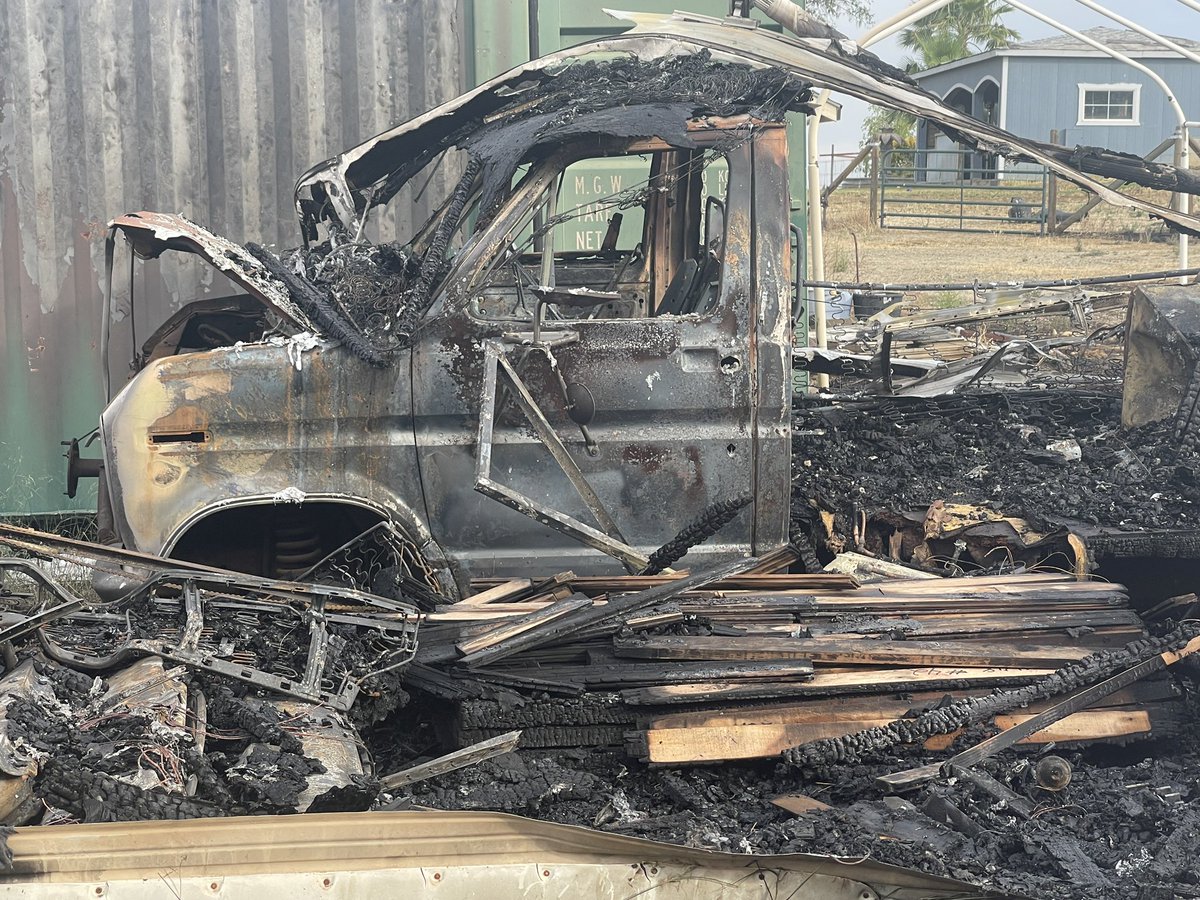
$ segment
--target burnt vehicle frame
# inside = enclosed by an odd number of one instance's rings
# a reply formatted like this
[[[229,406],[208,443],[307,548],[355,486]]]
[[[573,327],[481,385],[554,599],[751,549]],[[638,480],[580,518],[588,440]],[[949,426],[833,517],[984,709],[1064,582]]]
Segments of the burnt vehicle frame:
[[[114,220],[108,254],[120,230],[143,258],[178,249],[200,254],[263,304],[270,341],[157,358],[154,346],[142,348],[143,368],[102,415],[101,525],[108,540],[146,551],[268,575],[287,574],[279,562],[280,530],[316,558],[382,521],[390,523],[434,572],[440,591],[454,596],[471,577],[517,575],[534,560],[587,574],[640,569],[652,550],[711,505],[749,492],[752,505],[688,560],[771,551],[788,540],[792,309],[798,285],[790,241],[784,111],[810,108],[814,83],[930,118],[968,143],[1037,162],[1108,201],[1137,208],[1191,233],[1200,225],[1194,218],[1106,189],[1081,173],[1105,171],[1107,156],[1025,141],[948,108],[873,56],[824,32],[788,39],[749,24],[678,14],[669,17],[633,15],[634,31],[536,60],[309,170],[296,185],[305,254],[360,240],[370,213],[446,152],[467,149],[464,177],[410,243],[413,321],[397,316],[381,348],[341,310],[322,314],[283,265],[176,217],[141,212]],[[641,256],[634,265],[620,253],[584,260],[552,255],[562,173],[580,158],[651,154]],[[663,95],[629,107],[627,95],[584,109],[595,97],[569,95],[569,74],[597,54],[661,69],[703,55],[716,70],[761,76],[775,93],[701,100]],[[709,261],[713,236],[720,258],[713,303],[676,306],[675,279]],[[730,169],[726,197],[705,201],[692,169],[707,148],[721,153]],[[520,269],[539,265],[534,310],[525,317],[481,314],[480,301],[489,290],[526,309]],[[1130,178],[1192,191],[1191,175],[1145,163]],[[640,316],[590,317],[597,307],[629,302]],[[557,90],[581,108],[538,107]],[[462,244],[450,259],[444,246],[462,228]],[[530,253],[517,250],[523,228]],[[286,263],[303,270],[303,255]]]

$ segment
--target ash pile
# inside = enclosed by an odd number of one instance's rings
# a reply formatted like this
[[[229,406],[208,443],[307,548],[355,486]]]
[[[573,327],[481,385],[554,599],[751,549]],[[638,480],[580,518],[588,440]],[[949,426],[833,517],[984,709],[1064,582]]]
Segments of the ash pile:
[[[1017,300],[882,318],[852,330],[876,364],[891,363],[890,378],[841,380],[841,395],[798,399],[793,412],[793,523],[799,540],[810,540],[825,562],[843,550],[861,551],[944,573],[1037,564],[1126,580],[1138,578],[1141,561],[1152,558],[1180,584],[1200,557],[1196,512],[1200,497],[1200,327],[1188,287],[1141,286],[1129,294]],[[905,365],[922,364],[905,376]]]
[[[1130,430],[1120,426],[1121,397],[1110,393],[1046,390],[972,393],[931,398],[874,398],[803,402],[795,410],[793,448],[793,513],[798,526],[832,550],[859,549],[919,563],[940,559],[986,566],[996,561],[983,558],[998,545],[997,523],[1010,522],[1018,551],[1044,549],[1057,536],[1074,533],[1102,548],[1154,534],[1161,548],[1173,543],[1177,555],[1194,556],[1200,549],[1195,517],[1200,496],[1200,452],[1177,442],[1172,421],[1154,422]],[[967,525],[991,523],[990,540],[973,541],[955,557],[955,541],[970,536]],[[936,503],[961,510],[950,522],[937,521]],[[865,516],[866,528],[855,523]]]

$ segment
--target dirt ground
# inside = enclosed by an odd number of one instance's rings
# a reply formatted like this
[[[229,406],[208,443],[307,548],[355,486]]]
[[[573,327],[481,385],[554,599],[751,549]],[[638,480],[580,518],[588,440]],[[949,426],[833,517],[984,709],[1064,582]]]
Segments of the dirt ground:
[[[826,251],[827,278],[834,280],[905,283],[1051,279],[1168,270],[1176,267],[1176,241],[1163,235],[1162,228],[1143,215],[1103,206],[1062,236],[1037,237],[1035,225],[1025,225],[1028,234],[1002,234],[881,228],[870,220],[868,190],[864,187],[841,187],[831,195],[827,210]],[[1071,187],[1060,191],[1059,209],[1066,212],[1079,207],[1082,195]],[[964,301],[951,295],[926,294],[920,305],[942,306]],[[991,208],[987,215],[1005,215],[1007,210]],[[922,210],[922,205],[903,207],[909,212]],[[994,227],[1007,227],[1007,221]]]

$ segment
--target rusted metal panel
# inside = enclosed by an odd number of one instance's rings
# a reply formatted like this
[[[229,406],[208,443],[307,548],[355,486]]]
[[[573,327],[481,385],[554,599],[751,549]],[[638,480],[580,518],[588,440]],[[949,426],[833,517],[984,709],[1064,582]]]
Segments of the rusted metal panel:
[[[296,176],[307,166],[458,94],[463,87],[463,0],[306,0],[298,2],[255,0],[11,0],[0,5],[0,415],[0,513],[27,513],[96,506],[90,480],[73,503],[64,496],[59,440],[94,429],[102,401],[99,373],[99,322],[106,222],[116,213],[138,208],[179,212],[219,234],[285,247],[298,243],[292,197]],[[211,268],[185,254],[170,253],[146,266],[145,295],[139,281],[136,322],[130,322],[126,279],[117,276],[112,350],[114,391],[124,381],[135,328],[139,341],[188,300],[232,293]],[[456,173],[445,166],[422,198],[395,203],[379,222],[376,236],[387,240],[428,216],[427,199],[441,197]]]

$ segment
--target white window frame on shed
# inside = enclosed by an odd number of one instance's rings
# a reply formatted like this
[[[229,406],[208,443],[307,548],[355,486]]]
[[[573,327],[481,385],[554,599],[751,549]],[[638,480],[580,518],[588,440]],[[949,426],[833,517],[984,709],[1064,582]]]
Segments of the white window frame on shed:
[[[1130,83],[1104,84],[1078,83],[1078,111],[1077,126],[1138,126],[1140,122],[1140,92],[1142,85]],[[1089,118],[1085,117],[1086,101],[1088,91],[1127,92],[1132,93],[1132,119],[1105,119]]]

